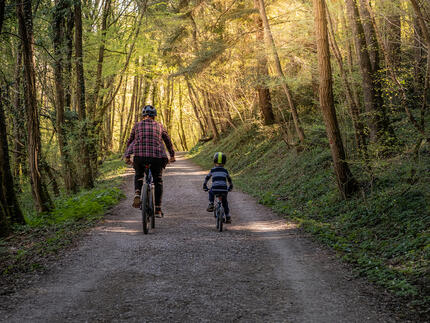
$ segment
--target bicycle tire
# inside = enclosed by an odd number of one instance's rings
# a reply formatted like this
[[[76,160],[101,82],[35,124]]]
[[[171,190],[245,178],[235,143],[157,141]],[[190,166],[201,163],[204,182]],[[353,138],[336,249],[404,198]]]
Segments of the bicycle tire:
[[[150,220],[151,228],[154,229],[155,227],[155,201],[154,193],[155,195],[154,188],[151,184],[151,188],[149,194],[150,195],[149,202]]]
[[[142,205],[141,210],[142,208],[142,220],[143,232],[144,234],[148,234],[149,229],[148,208],[148,184],[146,183],[143,184],[142,195],[142,199],[141,201]]]
[[[222,232],[223,230],[224,211],[223,207],[220,207],[219,212],[219,232]]]

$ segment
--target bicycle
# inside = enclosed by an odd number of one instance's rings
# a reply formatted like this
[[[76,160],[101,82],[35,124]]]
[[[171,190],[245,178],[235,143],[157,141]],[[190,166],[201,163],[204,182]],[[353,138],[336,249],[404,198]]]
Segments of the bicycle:
[[[223,228],[223,223],[227,222],[226,221],[225,212],[224,208],[222,204],[223,194],[215,194],[214,212],[214,216],[216,220],[216,227],[219,232],[222,232]],[[210,190],[205,188],[204,191],[207,192]]]
[[[223,195],[221,194],[215,194],[215,202],[214,215],[216,219],[216,227],[220,233],[221,232],[223,231],[223,223],[227,222],[226,221],[224,208],[222,205],[222,201]]]
[[[150,169],[150,165],[145,165],[144,178],[140,179],[144,181],[141,192],[141,203],[140,208],[142,213],[142,217],[143,233],[148,234],[150,225],[153,230],[155,227],[155,218],[154,185],[152,175]]]

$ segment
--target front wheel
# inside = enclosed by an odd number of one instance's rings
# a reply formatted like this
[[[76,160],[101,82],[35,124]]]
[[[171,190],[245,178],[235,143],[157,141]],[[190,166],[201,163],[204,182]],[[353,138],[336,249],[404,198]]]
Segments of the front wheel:
[[[148,184],[144,183],[142,191],[141,205],[142,215],[143,234],[148,234],[149,228],[149,210],[148,191]]]

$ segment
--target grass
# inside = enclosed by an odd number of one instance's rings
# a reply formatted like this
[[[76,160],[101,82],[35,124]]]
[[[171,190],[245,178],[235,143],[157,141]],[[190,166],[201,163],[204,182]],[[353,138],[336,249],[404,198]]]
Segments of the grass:
[[[43,269],[47,261],[72,244],[80,234],[98,222],[108,209],[118,203],[124,196],[120,188],[122,181],[122,175],[126,168],[124,162],[120,160],[119,156],[112,156],[104,162],[99,171],[100,175],[96,181],[94,189],[88,190],[83,190],[74,195],[70,196],[64,193],[54,200],[55,207],[54,211],[47,214],[37,214],[32,204],[31,194],[29,190],[19,196],[20,201],[26,221],[26,225],[15,228],[15,233],[10,237],[0,241],[0,256],[2,260],[0,264],[0,276],[5,284],[12,281],[16,274]]]
[[[197,164],[210,169],[213,154],[217,151],[224,151],[229,158],[226,167],[230,172],[236,186],[259,199],[260,203],[269,207],[286,218],[298,222],[303,229],[313,234],[316,239],[338,251],[343,259],[355,265],[357,275],[364,275],[371,281],[382,286],[397,296],[407,300],[409,305],[415,306],[425,312],[430,308],[430,159],[428,152],[417,159],[413,159],[406,153],[387,160],[378,160],[372,165],[373,177],[356,161],[350,160],[353,173],[361,183],[366,184],[355,197],[345,201],[340,198],[336,185],[330,152],[326,141],[321,135],[321,129],[308,129],[308,138],[314,144],[299,154],[294,150],[288,150],[273,127],[266,127],[256,124],[248,124],[231,133],[216,143],[211,142],[196,146],[190,151],[190,156]]]

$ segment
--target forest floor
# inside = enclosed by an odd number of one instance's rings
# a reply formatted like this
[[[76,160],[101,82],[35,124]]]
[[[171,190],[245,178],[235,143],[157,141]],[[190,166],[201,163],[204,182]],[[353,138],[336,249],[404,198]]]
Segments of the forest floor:
[[[336,258],[335,254],[312,241],[292,223],[287,222],[246,194],[235,191],[228,196],[232,212],[232,222],[221,234],[215,230],[215,222],[211,214],[206,212],[207,194],[202,191],[203,177],[207,173],[180,154],[176,163],[168,167],[164,175],[164,219],[157,219],[156,229],[143,236],[139,211],[130,207],[133,192],[131,168],[124,185],[127,198],[109,212],[103,220],[45,273],[13,293],[0,296],[0,322],[128,321],[135,322],[215,322],[230,321],[257,322],[408,322],[406,318],[401,318],[389,310],[392,306],[389,296],[362,279],[355,278],[350,269]]]

